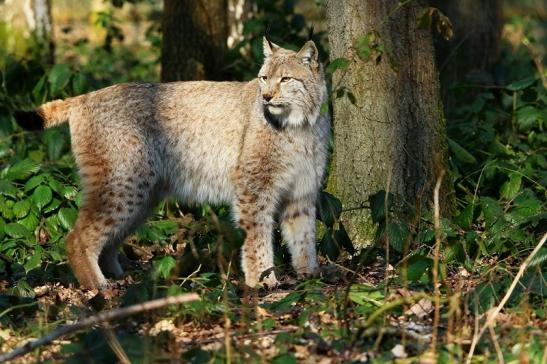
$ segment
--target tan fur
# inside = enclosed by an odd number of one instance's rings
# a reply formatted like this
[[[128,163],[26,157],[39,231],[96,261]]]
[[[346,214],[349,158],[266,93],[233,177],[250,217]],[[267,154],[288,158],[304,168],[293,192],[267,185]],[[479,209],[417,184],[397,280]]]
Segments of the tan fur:
[[[180,82],[161,84],[120,84],[74,98],[47,103],[37,110],[47,128],[69,121],[73,151],[80,170],[84,193],[84,200],[75,226],[66,239],[69,261],[81,285],[90,288],[104,287],[107,282],[101,270],[116,277],[123,273],[117,258],[117,247],[146,217],[159,200],[167,196],[174,196],[190,203],[231,203],[235,222],[248,234],[241,253],[246,285],[254,286],[260,282],[275,286],[277,281],[273,272],[260,279],[262,273],[273,267],[272,236],[275,216],[279,216],[284,238],[292,255],[294,269],[300,274],[315,274],[318,268],[315,245],[315,205],[325,168],[329,130],[329,118],[318,111],[327,98],[323,73],[314,43],[309,41],[298,53],[265,43],[265,61],[257,79],[247,82]]]

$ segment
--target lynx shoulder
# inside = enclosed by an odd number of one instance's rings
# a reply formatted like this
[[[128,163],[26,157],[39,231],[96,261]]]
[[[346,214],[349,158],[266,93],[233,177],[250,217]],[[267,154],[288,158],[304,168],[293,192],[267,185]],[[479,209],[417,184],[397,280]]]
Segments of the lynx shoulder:
[[[257,78],[249,82],[179,82],[160,84],[120,84],[73,98],[49,102],[30,112],[17,112],[15,117],[22,126],[31,129],[49,128],[65,122],[69,122],[73,152],[81,177],[84,199],[74,228],[65,239],[69,261],[80,284],[88,288],[103,288],[108,284],[104,274],[119,277],[123,272],[118,260],[118,247],[146,218],[155,205],[164,197],[173,196],[189,203],[229,203],[232,207],[234,222],[247,232],[242,252],[242,265],[247,286],[259,284],[275,285],[272,238],[275,216],[279,216],[282,233],[291,253],[293,267],[300,275],[314,275],[318,268],[315,243],[315,205],[325,168],[329,135],[329,119],[319,111],[327,96],[323,73],[314,42],[308,41],[299,52],[290,51],[264,40],[265,60]]]

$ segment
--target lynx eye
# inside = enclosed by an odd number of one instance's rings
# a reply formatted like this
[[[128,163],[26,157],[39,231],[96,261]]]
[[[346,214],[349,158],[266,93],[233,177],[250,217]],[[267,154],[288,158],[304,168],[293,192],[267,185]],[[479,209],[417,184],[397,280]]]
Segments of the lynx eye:
[[[282,77],[280,81],[281,82],[287,82],[293,79],[291,78],[293,77]]]
[[[260,79],[265,82],[267,81],[268,77],[266,76],[260,76]]]

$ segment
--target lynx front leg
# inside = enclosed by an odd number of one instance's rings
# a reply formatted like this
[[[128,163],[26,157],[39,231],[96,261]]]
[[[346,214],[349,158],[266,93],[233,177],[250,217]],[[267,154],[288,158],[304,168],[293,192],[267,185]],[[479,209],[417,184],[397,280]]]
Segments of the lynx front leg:
[[[253,288],[258,284],[264,284],[271,288],[276,286],[278,282],[273,271],[274,263],[274,257],[272,236],[273,230],[273,208],[265,207],[264,204],[258,204],[250,202],[239,201],[234,208],[238,223],[246,232],[246,236],[242,251],[242,268],[245,275],[245,284]]]
[[[316,249],[315,230],[315,204],[311,201],[301,201],[297,202],[292,202],[288,204],[283,213],[281,223],[282,233],[283,237],[287,244],[291,255],[293,267],[299,276],[314,276],[318,274],[318,265]]]

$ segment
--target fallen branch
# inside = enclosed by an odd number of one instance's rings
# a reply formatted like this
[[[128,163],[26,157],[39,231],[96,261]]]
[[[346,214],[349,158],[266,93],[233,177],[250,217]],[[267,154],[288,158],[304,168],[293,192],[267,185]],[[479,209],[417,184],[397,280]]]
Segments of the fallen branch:
[[[85,329],[103,322],[113,321],[144,312],[158,309],[170,305],[174,305],[199,300],[199,296],[193,293],[162,298],[144,302],[127,307],[110,310],[84,319],[73,324],[61,326],[44,337],[29,342],[22,346],[0,356],[0,363],[6,362],[31,351],[40,346],[50,343],[54,340],[62,336],[74,333],[81,330]]]
[[[492,311],[488,315],[486,321],[479,331],[479,332],[474,335],[470,349],[467,358],[466,362],[467,364],[471,363],[471,360],[474,353],[475,348],[482,335],[484,334],[485,330],[491,327],[498,315],[509,299],[528,266],[533,258],[539,251],[543,246],[547,238],[547,233],[545,233],[537,245],[532,252],[527,258],[521,265],[517,274],[513,280],[509,288],[501,301],[497,307]]]

